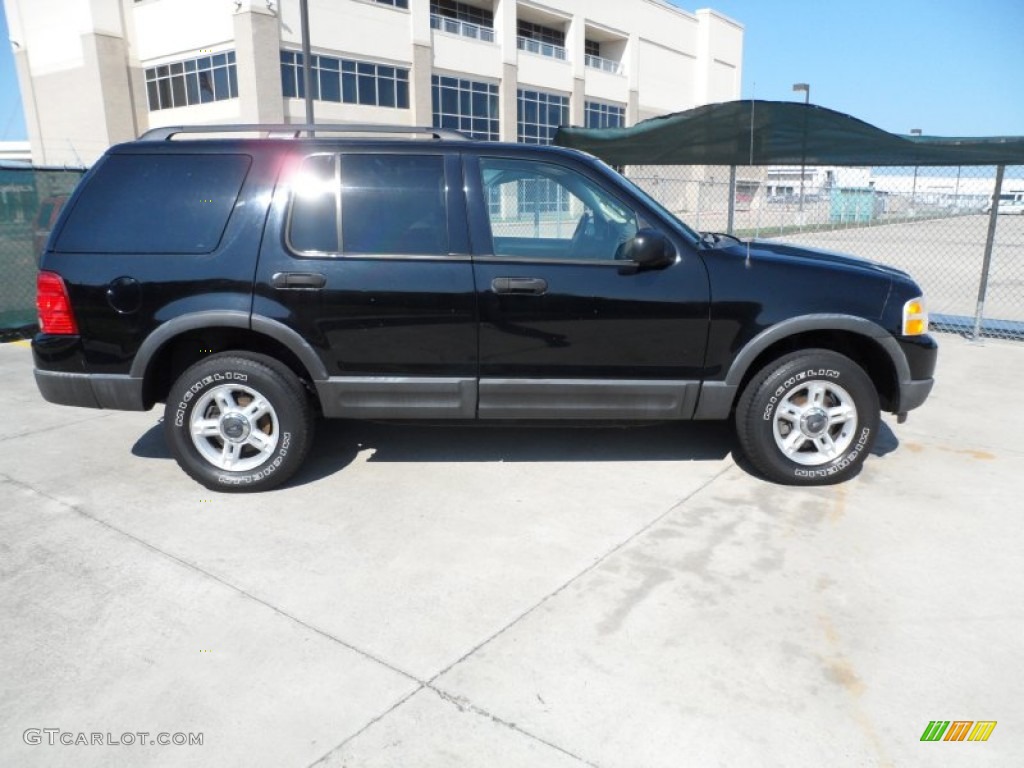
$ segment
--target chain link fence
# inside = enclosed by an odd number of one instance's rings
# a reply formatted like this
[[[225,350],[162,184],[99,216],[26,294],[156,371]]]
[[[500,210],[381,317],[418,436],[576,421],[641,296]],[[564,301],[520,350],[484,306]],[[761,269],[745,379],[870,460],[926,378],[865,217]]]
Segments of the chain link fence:
[[[729,233],[741,238],[769,239],[845,253],[887,264],[909,272],[923,288],[934,329],[1003,338],[1024,339],[1024,166],[1005,167],[997,216],[990,215],[997,167],[804,167],[634,166],[626,169],[626,175],[690,226],[702,232]],[[986,259],[990,225],[994,225],[990,257]]]
[[[0,168],[0,339],[32,334],[36,325],[35,282],[39,254],[63,204],[83,174],[81,170],[17,168]]]
[[[914,168],[728,167],[633,166],[626,169],[626,175],[695,229],[752,238],[769,239],[842,252],[888,264],[909,272],[923,287],[935,329],[1004,338],[1024,339],[1024,166],[1006,167],[997,216],[990,215],[997,168],[993,167]],[[0,169],[0,335],[30,333],[35,323],[35,277],[38,255],[63,203],[82,175],[82,170]],[[994,225],[991,252],[986,260],[989,229]]]

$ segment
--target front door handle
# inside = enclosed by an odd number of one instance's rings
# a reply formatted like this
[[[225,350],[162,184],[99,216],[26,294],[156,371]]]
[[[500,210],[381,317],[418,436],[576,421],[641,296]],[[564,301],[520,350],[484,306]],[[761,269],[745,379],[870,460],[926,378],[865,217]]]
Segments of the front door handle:
[[[492,280],[491,286],[494,293],[499,294],[540,295],[546,293],[548,286],[547,281],[541,278],[517,277],[499,277]]]
[[[272,277],[272,284],[274,288],[281,289],[298,289],[315,290],[323,288],[326,284],[326,279],[325,275],[319,273],[277,272]]]

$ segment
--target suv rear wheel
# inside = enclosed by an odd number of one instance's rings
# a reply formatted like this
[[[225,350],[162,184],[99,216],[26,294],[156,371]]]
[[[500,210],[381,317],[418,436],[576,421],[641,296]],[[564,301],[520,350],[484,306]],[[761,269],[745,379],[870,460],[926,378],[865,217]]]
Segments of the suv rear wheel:
[[[312,410],[304,388],[294,373],[285,366],[269,358],[241,353],[225,353],[205,359],[188,368],[172,386],[167,398],[164,420],[166,439],[177,462],[192,478],[210,489],[224,491],[244,491],[267,490],[283,483],[299,468],[309,448],[313,433]]]
[[[845,356],[827,350],[813,349],[790,354],[770,364],[755,375],[742,394],[736,410],[736,429],[741,448],[754,467],[770,480],[791,485],[821,485],[842,482],[856,473],[870,451],[880,425],[880,406],[877,392],[871,380],[861,367]]]

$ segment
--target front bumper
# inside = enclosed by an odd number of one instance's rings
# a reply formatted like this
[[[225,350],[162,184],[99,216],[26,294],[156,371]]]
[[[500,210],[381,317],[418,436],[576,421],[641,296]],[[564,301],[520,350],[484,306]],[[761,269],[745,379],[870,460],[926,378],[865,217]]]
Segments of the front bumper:
[[[914,380],[901,384],[900,401],[898,409],[898,413],[905,413],[922,405],[930,394],[934,384],[934,379],[928,379],[924,380]]]
[[[897,340],[907,362],[909,375],[899,381],[899,401],[895,412],[902,414],[919,407],[926,401],[934,385],[934,373],[937,361],[938,345],[930,335],[910,337],[901,337]]]

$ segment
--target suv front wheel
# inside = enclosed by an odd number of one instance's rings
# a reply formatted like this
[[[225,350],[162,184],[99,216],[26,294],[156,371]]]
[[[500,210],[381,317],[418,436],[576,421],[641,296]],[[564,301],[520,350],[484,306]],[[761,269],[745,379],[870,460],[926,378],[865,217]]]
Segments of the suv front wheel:
[[[166,439],[177,462],[191,477],[208,488],[221,491],[246,491],[267,490],[283,483],[299,468],[309,448],[313,433],[312,411],[306,392],[295,374],[281,363],[262,356],[243,353],[226,353],[209,357],[191,366],[173,384],[167,398],[164,420]]]
[[[743,392],[736,410],[736,429],[741,448],[753,466],[768,479],[790,485],[821,485],[842,482],[855,474],[871,450],[880,425],[880,410],[878,394],[870,378],[858,364],[843,355],[828,350],[812,349],[789,354],[775,361],[756,374]]]

